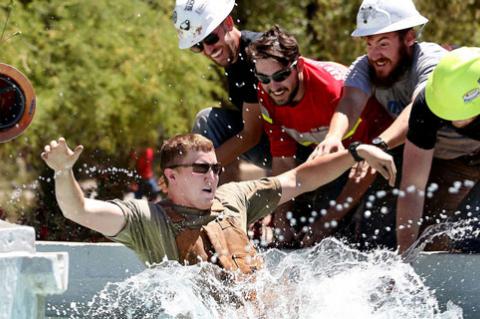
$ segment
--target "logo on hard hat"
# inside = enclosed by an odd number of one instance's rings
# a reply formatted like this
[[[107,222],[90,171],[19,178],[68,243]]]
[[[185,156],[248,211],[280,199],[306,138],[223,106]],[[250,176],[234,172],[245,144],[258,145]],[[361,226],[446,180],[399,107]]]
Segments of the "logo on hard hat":
[[[467,103],[471,102],[476,99],[480,96],[480,89],[478,88],[476,88],[466,93],[463,98],[465,103]]]
[[[183,21],[180,25],[180,29],[186,31],[190,30],[190,20],[187,20]]]
[[[207,4],[208,3],[203,2],[205,3],[203,3],[200,5],[198,7],[195,11],[197,14],[201,15],[206,8]]]
[[[188,0],[184,9],[186,11],[192,11],[193,9],[194,3],[195,5],[195,0]]]
[[[202,32],[203,28],[202,26],[198,26],[200,27],[196,28],[194,33],[196,37],[197,36],[200,35]]]
[[[371,6],[367,6],[369,7],[363,7],[359,10],[361,10],[362,19],[365,24],[367,24],[369,19],[375,17],[376,10]]]

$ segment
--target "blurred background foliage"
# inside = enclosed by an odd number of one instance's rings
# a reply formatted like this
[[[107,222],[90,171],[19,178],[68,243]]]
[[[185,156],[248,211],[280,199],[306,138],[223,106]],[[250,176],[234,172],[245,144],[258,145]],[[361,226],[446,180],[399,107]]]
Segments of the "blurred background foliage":
[[[177,48],[176,34],[170,19],[174,0],[0,0],[0,25],[4,39],[0,44],[0,61],[17,67],[31,80],[37,95],[37,109],[33,123],[22,136],[8,143],[0,144],[0,217],[37,225],[43,223],[41,214],[52,214],[61,219],[56,225],[60,228],[64,221],[53,202],[51,174],[39,157],[45,143],[64,135],[71,146],[83,143],[86,147],[81,159],[79,177],[103,178],[104,184],[116,184],[120,188],[130,181],[130,173],[123,177],[106,170],[113,168],[128,169],[128,155],[133,148],[144,145],[158,146],[163,139],[189,130],[196,112],[202,108],[227,103],[223,71],[202,56]],[[298,37],[303,55],[322,60],[333,60],[348,65],[365,50],[362,41],[352,39],[349,34],[354,30],[356,15],[361,0],[238,0],[233,15],[239,28],[257,31],[266,30],[276,23]],[[430,20],[423,31],[422,40],[457,45],[480,46],[480,0],[416,0],[417,9]],[[110,198],[119,193],[107,189],[101,198]]]

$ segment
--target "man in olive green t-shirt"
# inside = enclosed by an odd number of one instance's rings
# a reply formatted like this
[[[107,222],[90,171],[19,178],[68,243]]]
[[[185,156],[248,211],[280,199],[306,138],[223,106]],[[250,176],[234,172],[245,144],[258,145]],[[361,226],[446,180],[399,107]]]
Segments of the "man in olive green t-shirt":
[[[80,145],[71,151],[63,138],[46,145],[42,157],[49,167],[55,171],[55,189],[57,201],[65,217],[81,225],[97,231],[114,240],[122,243],[136,252],[140,259],[151,264],[160,262],[165,258],[187,264],[204,261],[216,262],[227,270],[240,270],[247,273],[252,271],[251,261],[254,257],[254,249],[248,247],[247,225],[269,214],[279,205],[301,194],[315,189],[339,176],[357,161],[365,160],[382,174],[393,186],[396,172],[392,157],[374,146],[354,144],[347,150],[327,155],[305,163],[276,177],[244,182],[226,184],[217,189],[219,175],[222,169],[216,158],[212,142],[199,134],[186,134],[173,137],[164,143],[160,152],[160,165],[166,181],[168,192],[167,199],[159,203],[153,203],[142,200],[123,201],[119,200],[107,201],[85,198],[73,174],[73,167],[84,147]]]

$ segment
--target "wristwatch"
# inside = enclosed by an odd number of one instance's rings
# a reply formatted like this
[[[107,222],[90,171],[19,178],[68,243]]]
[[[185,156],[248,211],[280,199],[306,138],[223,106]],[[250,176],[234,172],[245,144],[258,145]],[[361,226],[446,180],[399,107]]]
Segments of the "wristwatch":
[[[380,137],[376,137],[376,138],[372,140],[372,145],[373,145],[380,148],[382,150],[386,152],[388,149],[389,148],[387,143]]]
[[[348,150],[349,152],[357,163],[358,162],[365,160],[358,154],[357,149],[357,147],[362,144],[360,142],[356,141],[357,142],[353,142],[348,146]]]

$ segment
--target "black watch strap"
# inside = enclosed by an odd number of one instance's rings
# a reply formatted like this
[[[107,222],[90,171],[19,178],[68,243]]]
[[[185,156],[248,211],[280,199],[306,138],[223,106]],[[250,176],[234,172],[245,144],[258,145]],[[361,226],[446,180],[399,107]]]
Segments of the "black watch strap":
[[[357,142],[353,142],[348,146],[348,150],[349,152],[357,163],[358,162],[365,160],[358,154],[357,149],[357,147],[362,144],[360,142],[356,141]]]
[[[372,145],[373,145],[380,148],[381,149],[385,152],[388,151],[388,144],[380,137],[376,137],[376,138],[372,140]]]

